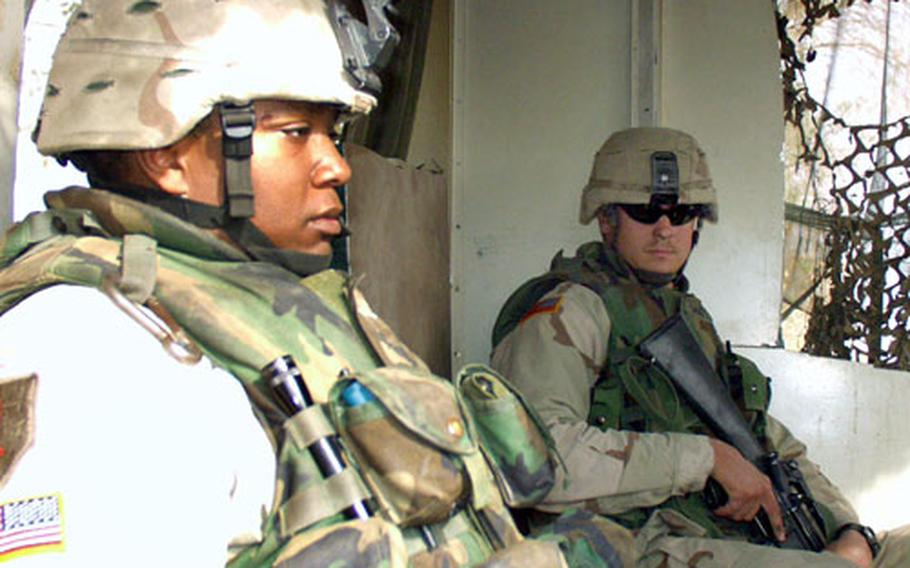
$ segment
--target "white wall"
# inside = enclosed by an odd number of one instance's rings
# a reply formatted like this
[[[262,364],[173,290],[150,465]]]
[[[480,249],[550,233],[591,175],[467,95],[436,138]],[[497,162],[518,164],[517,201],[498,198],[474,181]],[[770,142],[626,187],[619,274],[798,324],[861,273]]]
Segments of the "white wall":
[[[525,279],[546,269],[551,256],[561,247],[573,252],[576,245],[596,237],[595,229],[578,225],[578,196],[586,181],[593,156],[607,133],[629,125],[629,2],[586,0],[555,2],[551,0],[455,0],[453,226],[453,367],[465,361],[487,361],[492,323],[507,295]]]
[[[722,335],[736,343],[750,345],[776,344],[782,264],[784,192],[783,167],[780,157],[783,140],[782,89],[779,76],[779,57],[772,4],[765,0],[685,0],[664,2],[662,118],[665,125],[692,132],[706,151],[719,196],[720,224],[706,227],[689,269],[694,291],[706,302]]]
[[[14,176],[14,163],[17,127],[18,99],[18,92],[20,77],[20,69],[22,32],[24,25],[24,2],[20,1],[0,2],[0,232],[11,218],[12,204],[12,187]]]
[[[630,1],[464,0],[455,3],[455,134],[453,272],[456,287],[453,296],[453,363],[488,359],[489,333],[498,310],[509,293],[522,281],[545,270],[552,255],[561,247],[571,252],[578,243],[599,237],[594,229],[577,224],[578,198],[589,173],[595,151],[612,131],[630,126]],[[693,132],[707,152],[720,195],[721,224],[707,227],[689,269],[694,291],[705,298],[722,334],[739,344],[760,345],[776,342],[783,217],[783,172],[779,158],[783,130],[777,47],[772,6],[766,1],[691,0],[663,3],[661,124]]]
[[[905,409],[910,408],[910,378],[907,373],[876,369],[852,363],[788,352],[778,349],[742,349],[742,353],[753,359],[772,379],[773,398],[770,412],[785,423],[808,447],[810,458],[821,464],[826,474],[845,494],[857,510],[863,522],[881,530],[910,523],[910,442],[907,438]]]

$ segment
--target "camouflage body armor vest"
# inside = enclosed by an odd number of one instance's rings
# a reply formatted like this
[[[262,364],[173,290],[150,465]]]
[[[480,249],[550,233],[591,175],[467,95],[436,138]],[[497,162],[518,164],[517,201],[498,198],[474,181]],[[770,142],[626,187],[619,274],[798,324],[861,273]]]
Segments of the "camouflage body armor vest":
[[[708,359],[715,362],[715,367],[759,439],[764,440],[765,415],[770,399],[770,382],[751,361],[725,350],[709,315],[695,296],[669,286],[651,287],[639,282],[617,255],[598,241],[580,246],[574,258],[566,258],[560,253],[552,260],[550,272],[529,281],[511,296],[502,310],[494,328],[494,345],[516,326],[521,317],[545,294],[561,282],[569,281],[586,286],[601,297],[611,321],[606,363],[592,392],[588,423],[603,430],[618,429],[645,432],[680,432],[705,434],[709,431],[668,378],[637,353],[638,344],[668,318],[680,312],[687,319]],[[705,528],[710,536],[749,537],[749,524],[732,522],[712,514],[701,494],[691,494],[683,497],[673,497],[659,507],[676,509]],[[654,508],[634,510],[611,518],[632,529],[641,528]]]
[[[262,526],[263,541],[233,545],[231,566],[462,566],[501,561],[497,566],[541,565],[565,566],[559,538],[549,542],[524,540],[512,521],[502,496],[512,505],[530,505],[543,497],[553,483],[553,463],[539,425],[514,390],[491,370],[479,366],[463,369],[455,384],[431,375],[424,363],[396,338],[342,274],[330,270],[302,279],[273,264],[248,261],[239,250],[161,211],[105,191],[72,188],[46,195],[50,211],[33,215],[9,230],[0,247],[0,314],[41,288],[60,283],[103,289],[126,313],[150,310],[166,324],[159,339],[173,355],[197,362],[201,353],[239,379],[274,448],[277,461],[274,503]],[[289,354],[297,365],[316,404],[288,418],[259,374],[265,364]],[[348,466],[340,475],[323,478],[307,446],[325,435],[337,435]],[[355,381],[368,389],[373,399],[356,407],[343,401],[343,390]],[[358,500],[372,503],[376,513],[368,520],[347,520],[342,512]],[[613,565],[599,560],[590,565]]]

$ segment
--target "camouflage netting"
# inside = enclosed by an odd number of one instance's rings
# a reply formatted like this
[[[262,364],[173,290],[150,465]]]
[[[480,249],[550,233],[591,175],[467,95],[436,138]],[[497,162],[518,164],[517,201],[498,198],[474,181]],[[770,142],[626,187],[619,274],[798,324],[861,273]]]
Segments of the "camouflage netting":
[[[907,95],[894,81],[908,72],[900,63],[906,43],[891,45],[906,34],[892,20],[892,9],[907,12],[907,3],[882,0],[775,0],[781,52],[787,134],[788,191],[783,318],[785,332],[788,322],[802,317],[804,334],[794,346],[812,354],[866,362],[878,367],[910,370],[910,342],[908,338],[908,292],[910,288],[910,236],[907,231],[910,206],[910,116],[897,105],[890,104],[889,97]],[[828,102],[830,75],[822,89],[811,89],[807,77],[825,49],[831,76],[840,47],[865,50],[864,56],[877,58],[876,79],[864,82],[863,76],[852,76],[850,86],[872,92],[872,120],[857,119],[856,101]],[[821,26],[836,30],[833,36],[818,37]],[[895,106],[905,115],[899,118],[889,117]]]

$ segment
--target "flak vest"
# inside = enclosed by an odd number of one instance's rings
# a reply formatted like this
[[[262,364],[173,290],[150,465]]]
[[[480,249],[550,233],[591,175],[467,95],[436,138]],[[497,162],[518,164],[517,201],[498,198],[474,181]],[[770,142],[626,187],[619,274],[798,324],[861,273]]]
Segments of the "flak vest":
[[[562,282],[571,282],[585,286],[599,295],[607,311],[611,324],[605,364],[592,391],[589,424],[602,430],[617,429],[644,432],[670,432],[708,434],[709,430],[667,376],[638,353],[638,345],[669,317],[680,313],[687,320],[708,360],[713,362],[716,370],[760,441],[765,444],[765,418],[770,399],[770,381],[751,361],[724,348],[710,316],[695,296],[672,286],[653,287],[640,282],[615,253],[597,241],[580,246],[575,257],[567,258],[560,253],[553,259],[549,272],[526,283],[507,300],[494,326],[493,339],[494,346],[511,331],[540,298]],[[632,530],[642,527],[655,509],[674,509],[705,528],[709,536],[750,539],[750,525],[730,521],[712,514],[701,492],[671,498],[657,507],[634,510],[610,517]]]
[[[484,366],[466,367],[453,382],[436,377],[373,313],[349,278],[332,270],[302,278],[276,265],[248,260],[242,252],[164,212],[106,191],[74,188],[47,194],[48,211],[32,215],[9,230],[0,245],[0,314],[42,289],[59,283],[99,288],[136,319],[146,310],[155,313],[161,340],[170,353],[191,363],[203,355],[239,379],[274,449],[277,461],[274,502],[262,524],[262,541],[231,543],[231,566],[465,566],[499,561],[501,566],[565,566],[566,539],[539,541],[522,538],[510,516],[506,505],[530,505],[542,498],[553,484],[554,464],[538,420],[506,381]],[[259,374],[265,365],[288,354],[298,367],[316,404],[288,418]],[[307,446],[326,435],[337,435],[349,466],[339,475],[323,477]],[[376,513],[368,520],[349,520],[342,512],[360,500],[372,503]],[[344,390],[355,382],[366,388],[370,399],[354,405],[344,400]],[[607,547],[588,566],[616,566]]]

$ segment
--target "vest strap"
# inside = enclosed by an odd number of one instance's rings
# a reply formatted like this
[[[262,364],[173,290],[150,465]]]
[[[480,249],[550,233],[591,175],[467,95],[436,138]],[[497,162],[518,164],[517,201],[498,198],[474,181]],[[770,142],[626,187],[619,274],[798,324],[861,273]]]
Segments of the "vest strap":
[[[498,486],[487,463],[480,450],[474,452],[461,456],[466,470],[471,480],[472,492],[472,504],[475,509],[480,510],[494,503],[496,497],[493,493]],[[476,433],[472,433],[475,440],[476,438]]]
[[[151,296],[156,283],[157,273],[157,244],[155,240],[143,234],[128,234],[123,237],[121,249],[121,275],[118,284],[119,290],[130,300],[138,304],[144,304]]]
[[[337,434],[326,416],[321,405],[312,405],[297,413],[285,422],[284,427],[296,446],[301,449],[305,449],[317,440]]]
[[[352,468],[347,469],[322,481],[297,492],[279,508],[279,528],[282,539],[287,539],[297,532],[309,527],[318,522],[333,516],[356,503],[372,498],[359,480],[358,476]]]
[[[90,212],[83,210],[67,210],[63,211],[49,210],[30,215],[21,223],[22,227],[27,227],[30,243],[36,243],[46,240],[51,237],[63,234],[81,235],[94,234],[104,234],[103,230]]]
[[[30,214],[24,219],[11,227],[3,237],[3,247],[0,251],[0,266],[4,266],[33,245],[43,242],[53,237],[64,235],[105,235],[104,231],[91,212],[81,209],[74,210],[49,210]]]
[[[596,387],[592,389],[591,404],[589,415],[594,418],[589,422],[603,430],[620,428],[620,419],[622,415],[625,392],[621,384],[617,381],[608,381],[605,373],[601,373]]]

